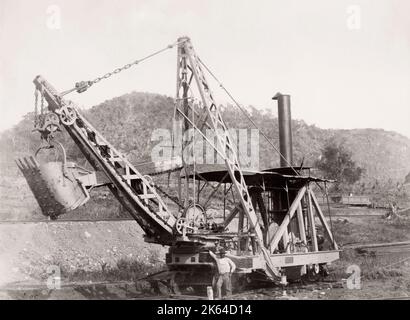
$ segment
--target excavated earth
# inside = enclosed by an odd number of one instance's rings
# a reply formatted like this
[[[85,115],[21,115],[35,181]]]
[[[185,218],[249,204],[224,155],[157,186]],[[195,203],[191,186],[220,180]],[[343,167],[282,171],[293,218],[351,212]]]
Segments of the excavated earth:
[[[47,280],[50,274],[50,266],[57,266],[69,272],[82,270],[86,273],[100,272],[105,268],[116,268],[118,261],[137,261],[155,268],[152,258],[153,254],[162,260],[166,251],[165,247],[145,243],[139,226],[133,221],[102,221],[98,222],[47,222],[25,223],[0,223],[0,299],[159,299],[182,299],[171,295],[154,296],[152,292],[142,290],[134,281],[82,281],[76,282],[61,276],[61,288],[54,289],[47,286]],[[285,288],[269,288],[257,289],[235,294],[232,299],[248,300],[269,299],[376,299],[410,296],[410,275],[362,280],[361,290],[349,290],[341,277],[332,276],[324,282],[291,285]],[[336,272],[347,265],[345,261],[340,261],[331,266],[330,271]],[[404,261],[402,268],[409,270],[410,261]],[[187,296],[184,298],[204,299],[204,297]],[[403,257],[409,257],[408,251]]]
[[[55,266],[70,273],[80,269],[86,272],[97,272],[103,269],[114,268],[120,260],[138,261],[146,265],[151,263],[153,254],[161,257],[165,254],[166,248],[156,245],[148,244],[143,241],[142,231],[135,221],[101,221],[99,222],[47,222],[25,223],[0,223],[0,287],[8,287],[19,286],[23,284],[32,285],[42,285],[50,274],[50,270]]]
[[[116,270],[121,261],[129,262],[130,266],[143,264],[142,275],[157,271],[163,263],[167,248],[157,245],[144,243],[142,230],[135,221],[94,221],[22,222],[22,220],[34,220],[43,219],[33,196],[22,178],[9,180],[0,180],[0,216],[2,221],[0,225],[0,299],[155,299],[159,298],[176,299],[182,298],[167,295],[155,296],[130,279],[104,278],[106,270]],[[231,298],[244,300],[251,299],[378,299],[390,297],[410,297],[410,252],[401,252],[400,254],[362,257],[344,255],[341,260],[332,265],[330,271],[336,275],[325,282],[300,285],[292,285],[285,288],[271,288],[257,289],[236,294]],[[381,220],[380,213],[369,210],[354,210],[350,209],[339,209],[339,214],[350,214],[355,211],[363,215],[379,214],[369,218],[345,217],[337,218],[333,221],[337,238],[343,243],[354,242],[362,243],[400,241],[410,240],[408,231],[410,223],[406,222],[397,224]],[[351,263],[361,265],[364,274],[360,290],[347,290],[344,271]],[[104,218],[103,211],[117,210],[115,207],[107,207],[113,202],[103,198],[98,198],[98,205],[91,203],[82,210],[95,210],[97,218]],[[61,276],[61,288],[51,288],[47,285],[50,278],[50,271],[56,268],[64,270]],[[80,269],[84,275],[78,278],[66,277],[66,274],[75,274]],[[100,274],[98,280],[87,276],[91,274]],[[203,299],[204,297],[185,296],[185,298]]]

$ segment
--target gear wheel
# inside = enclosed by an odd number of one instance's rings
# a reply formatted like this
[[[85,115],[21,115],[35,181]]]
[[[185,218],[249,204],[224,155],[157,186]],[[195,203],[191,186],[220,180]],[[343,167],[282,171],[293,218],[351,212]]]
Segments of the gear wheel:
[[[194,228],[188,225],[188,223],[186,219],[182,217],[183,218],[180,218],[176,221],[175,228],[178,234],[182,235],[184,233],[184,229],[186,230],[185,232],[188,233],[192,233],[194,230]]]

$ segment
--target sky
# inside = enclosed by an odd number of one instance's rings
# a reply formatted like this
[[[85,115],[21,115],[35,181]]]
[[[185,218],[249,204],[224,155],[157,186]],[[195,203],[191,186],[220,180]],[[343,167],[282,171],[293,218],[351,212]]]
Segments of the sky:
[[[143,57],[176,41],[179,36],[189,36],[198,54],[239,102],[276,113],[276,102],[270,99],[278,92],[292,95],[292,117],[323,128],[379,128],[396,131],[410,138],[410,0],[312,0],[308,1],[252,0],[247,1],[207,0],[120,0],[54,0],[0,0],[0,132],[18,123],[23,115],[34,110],[34,76],[41,74],[60,91],[72,88],[75,82],[94,79],[119,66]],[[74,93],[68,97],[83,107],[89,107],[131,91],[151,92],[175,96],[176,86],[176,49],[172,49],[98,84],[81,94]],[[218,102],[225,103],[229,101],[211,80]]]

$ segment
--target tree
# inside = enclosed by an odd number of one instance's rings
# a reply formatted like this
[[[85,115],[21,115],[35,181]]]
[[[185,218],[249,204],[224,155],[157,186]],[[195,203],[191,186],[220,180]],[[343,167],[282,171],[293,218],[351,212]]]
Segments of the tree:
[[[410,184],[410,172],[406,175],[404,183],[406,184]]]
[[[336,143],[333,141],[329,141],[322,150],[322,154],[319,160],[315,164],[318,169],[322,171],[326,178],[337,180],[334,186],[335,191],[350,191],[354,183],[360,180],[361,177],[364,172],[364,169],[358,166],[352,159],[352,154],[345,147],[342,143]]]

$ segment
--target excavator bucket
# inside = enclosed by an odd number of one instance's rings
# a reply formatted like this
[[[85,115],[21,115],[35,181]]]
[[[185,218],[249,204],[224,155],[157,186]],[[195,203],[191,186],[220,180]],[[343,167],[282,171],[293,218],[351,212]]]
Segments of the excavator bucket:
[[[56,161],[39,164],[34,157],[31,156],[16,160],[17,165],[23,174],[41,209],[43,214],[50,217],[51,219],[55,219],[60,215],[72,210],[84,204],[90,197],[86,187],[95,184],[95,173],[91,172],[84,172],[84,169],[78,168],[75,164]]]

